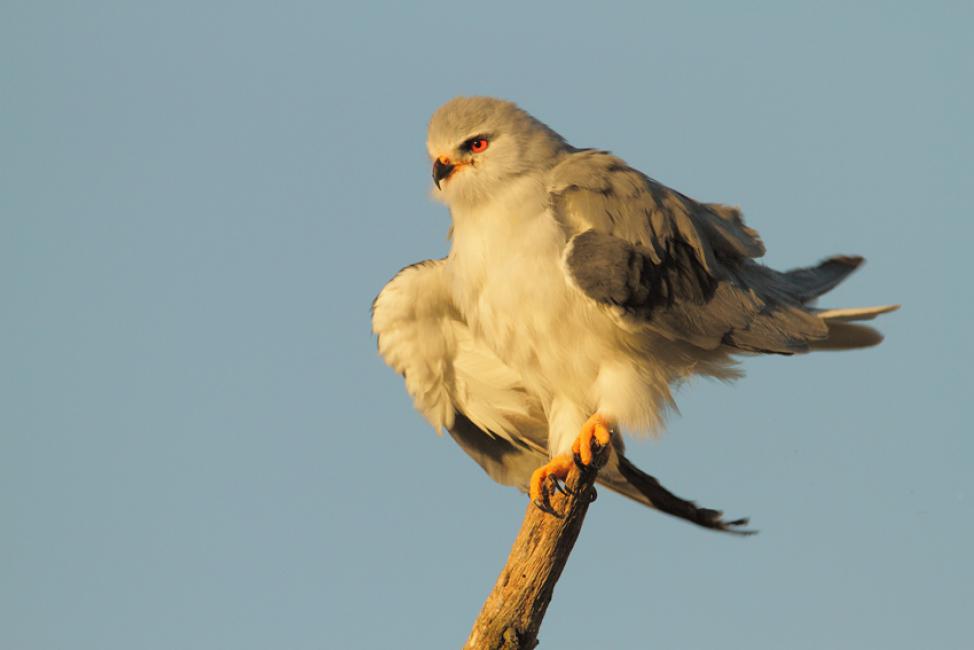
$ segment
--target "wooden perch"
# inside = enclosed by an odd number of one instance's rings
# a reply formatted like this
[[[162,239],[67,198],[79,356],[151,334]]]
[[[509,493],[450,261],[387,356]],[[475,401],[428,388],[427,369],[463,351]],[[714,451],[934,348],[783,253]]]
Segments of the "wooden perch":
[[[604,465],[608,456],[608,447],[602,447],[595,452],[592,464],[586,472],[573,465],[565,483],[568,494],[553,493],[550,504],[560,517],[544,512],[533,504],[529,504],[521,527],[507,561],[474,624],[463,650],[529,650],[538,644],[537,635],[556,583],[560,576],[576,541],[589,506],[595,496],[594,484],[598,470]]]

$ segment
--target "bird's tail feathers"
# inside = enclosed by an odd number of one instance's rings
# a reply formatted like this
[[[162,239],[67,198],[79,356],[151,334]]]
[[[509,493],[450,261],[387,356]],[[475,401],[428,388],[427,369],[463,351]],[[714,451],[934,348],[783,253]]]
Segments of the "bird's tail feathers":
[[[874,319],[876,316],[898,310],[901,306],[897,304],[893,305],[887,305],[849,308],[835,308],[831,309],[817,310],[816,315],[822,319],[829,323],[861,321]]]
[[[878,315],[898,310],[899,305],[885,305],[868,307],[815,310],[816,315],[828,325],[828,336],[824,339],[812,342],[810,346],[812,350],[842,350],[869,347],[879,344],[883,339],[883,335],[873,328],[865,325],[858,324],[857,321],[873,320]]]
[[[877,316],[898,309],[900,305],[894,305],[833,309],[820,309],[813,307],[816,299],[834,288],[864,263],[864,259],[860,256],[838,255],[826,259],[815,266],[793,269],[778,276],[786,283],[790,294],[827,325],[829,334],[819,341],[810,341],[809,348],[813,350],[843,350],[875,346],[883,340],[883,336],[875,328],[855,323],[859,321],[871,320]]]

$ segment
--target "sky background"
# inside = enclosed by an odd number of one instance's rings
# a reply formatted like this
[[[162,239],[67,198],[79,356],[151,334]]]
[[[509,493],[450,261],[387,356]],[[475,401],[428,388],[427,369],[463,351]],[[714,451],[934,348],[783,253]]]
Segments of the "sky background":
[[[660,441],[630,442],[631,457],[680,495],[752,520],[760,535],[744,539],[708,532],[604,493],[592,509],[541,630],[542,648],[969,648],[974,598],[971,387],[971,286],[974,6],[969,2],[885,3],[597,3],[61,2],[3,0],[0,14],[0,647],[12,650],[446,648],[460,646],[509,551],[527,499],[490,481],[450,439],[438,437],[412,408],[399,378],[376,357],[369,303],[388,279],[406,264],[447,253],[448,212],[433,201],[424,132],[431,111],[455,94],[489,94],[514,99],[577,145],[609,148],[639,169],[695,198],[741,205],[768,245],[767,264],[789,268],[835,253],[862,253],[869,263],[825,301],[830,307],[901,302],[905,308],[881,320],[885,344],[854,353],[748,359],[746,379],[731,386],[699,380],[678,392],[681,411]]]

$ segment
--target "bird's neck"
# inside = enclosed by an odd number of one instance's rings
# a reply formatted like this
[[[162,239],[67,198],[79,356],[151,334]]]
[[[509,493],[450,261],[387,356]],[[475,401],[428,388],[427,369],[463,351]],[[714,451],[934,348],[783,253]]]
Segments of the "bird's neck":
[[[493,230],[509,231],[516,235],[516,229],[528,221],[536,218],[547,210],[548,199],[545,185],[541,180],[531,175],[526,175],[515,179],[501,187],[500,191],[493,193],[488,200],[471,202],[453,203],[449,205],[452,222],[453,237],[464,236],[482,236]]]

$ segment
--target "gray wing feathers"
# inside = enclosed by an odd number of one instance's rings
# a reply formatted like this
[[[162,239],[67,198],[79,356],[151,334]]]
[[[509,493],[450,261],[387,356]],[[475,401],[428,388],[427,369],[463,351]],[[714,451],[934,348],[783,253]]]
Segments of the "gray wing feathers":
[[[754,262],[766,250],[758,234],[744,224],[740,211],[733,207],[697,202],[650,179],[609,154],[598,151],[582,151],[572,155],[554,169],[549,187],[552,210],[572,239],[565,255],[566,270],[579,289],[596,301],[614,307],[630,324],[647,327],[672,340],[684,340],[707,350],[725,345],[748,351],[788,354],[805,351],[831,335],[829,325],[804,304],[834,287],[861,263],[861,257],[833,257],[814,267],[779,272]]]
[[[789,285],[791,294],[804,304],[833,289],[861,265],[865,260],[859,256],[843,256],[831,257],[812,267],[794,269],[781,274],[782,280]]]
[[[589,230],[575,237],[565,257],[566,266],[577,286],[593,299],[618,308],[626,318],[645,325],[669,338],[684,340],[704,349],[714,349],[721,345],[729,345],[745,350],[789,354],[807,349],[808,342],[826,337],[829,330],[823,321],[801,308],[799,303],[769,283],[768,291],[754,290],[765,276],[763,268],[753,264],[735,269],[722,269],[723,279],[715,278],[700,267],[682,244],[675,243],[664,264],[655,264],[645,248],[625,242],[612,236]]]
[[[565,257],[566,266],[577,286],[594,300],[620,308],[627,317],[646,324],[670,338],[681,338],[701,347],[711,349],[717,347],[728,330],[734,327],[743,327],[760,307],[750,297],[723,286],[697,263],[686,245],[676,241],[662,263],[647,247],[593,230],[588,230],[574,237]]]
[[[719,241],[721,250],[747,258],[757,258],[763,256],[765,252],[765,247],[758,233],[744,224],[741,210],[735,207],[712,203],[704,203],[703,208],[696,213],[711,241]]]
[[[764,246],[756,232],[745,226],[739,210],[728,206],[698,203],[629,167],[621,160],[604,151],[581,151],[568,157],[554,169],[549,183],[550,197],[555,213],[562,216],[569,229],[576,233],[591,229],[643,246],[655,264],[662,264],[676,241],[689,246],[698,262],[709,272],[716,270],[716,254],[758,257],[764,254]]]

